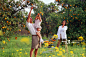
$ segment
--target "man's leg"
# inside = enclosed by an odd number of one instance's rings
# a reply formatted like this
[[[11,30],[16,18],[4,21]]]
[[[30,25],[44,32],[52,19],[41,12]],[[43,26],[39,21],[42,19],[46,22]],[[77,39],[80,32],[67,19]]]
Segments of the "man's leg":
[[[37,57],[37,53],[38,49],[35,49],[34,53],[35,55],[35,57]]]
[[[32,57],[33,51],[35,49],[31,48],[30,55],[30,57]]]

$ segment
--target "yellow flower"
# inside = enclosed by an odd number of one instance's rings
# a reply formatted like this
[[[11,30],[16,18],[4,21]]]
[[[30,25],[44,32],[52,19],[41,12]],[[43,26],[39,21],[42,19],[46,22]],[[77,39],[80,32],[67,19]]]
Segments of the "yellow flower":
[[[54,34],[53,37],[53,38],[57,39],[55,38],[58,38],[58,35]]]
[[[49,57],[51,57],[50,55]]]
[[[62,51],[59,51],[60,54],[62,54]]]
[[[70,51],[71,54],[73,54],[73,51]]]
[[[25,53],[26,55],[28,54],[26,53]]]
[[[44,43],[45,46],[43,47],[48,47],[48,43]]]
[[[25,37],[20,40],[20,41],[25,43],[28,44],[29,44],[29,38],[27,37]]]
[[[42,54],[42,52],[39,53]]]
[[[65,57],[65,55],[62,55],[62,57]]]
[[[15,50],[18,52],[20,50]]]
[[[55,46],[50,46],[53,47]]]
[[[3,52],[5,52],[4,50]]]
[[[85,42],[81,42],[82,45],[85,45]]]
[[[54,56],[56,55],[51,55]]]
[[[22,50],[21,48],[20,50]]]
[[[21,53],[23,52],[18,52]]]
[[[5,44],[5,41],[3,39],[2,43]]]
[[[62,50],[62,48],[59,49]]]
[[[64,52],[65,54],[65,50],[61,50]]]
[[[60,50],[58,49],[55,51],[58,52]]]
[[[55,49],[60,49],[57,47],[55,47]]]
[[[13,53],[12,54],[13,56]]]
[[[78,40],[81,40],[82,42],[83,38],[81,35]]]
[[[86,47],[82,48],[85,49],[85,48]]]
[[[81,55],[84,56],[84,53]]]

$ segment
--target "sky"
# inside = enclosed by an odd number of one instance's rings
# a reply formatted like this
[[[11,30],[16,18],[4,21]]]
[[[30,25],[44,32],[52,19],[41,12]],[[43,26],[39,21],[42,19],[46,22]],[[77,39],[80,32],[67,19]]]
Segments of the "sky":
[[[55,0],[39,0],[42,1],[46,4],[48,4],[52,2],[54,3]],[[25,12],[26,10],[29,14],[30,10],[29,8],[25,8]],[[34,13],[33,9],[31,13]],[[16,0],[14,1],[18,1],[20,0]]]
[[[54,3],[55,0],[39,0],[42,1],[46,4],[48,4],[52,2]]]

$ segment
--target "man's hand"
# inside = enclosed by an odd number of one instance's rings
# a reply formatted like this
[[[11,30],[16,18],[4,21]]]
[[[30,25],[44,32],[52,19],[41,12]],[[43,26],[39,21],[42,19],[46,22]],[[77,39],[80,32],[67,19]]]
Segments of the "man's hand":
[[[33,8],[34,7],[31,7],[31,11]]]

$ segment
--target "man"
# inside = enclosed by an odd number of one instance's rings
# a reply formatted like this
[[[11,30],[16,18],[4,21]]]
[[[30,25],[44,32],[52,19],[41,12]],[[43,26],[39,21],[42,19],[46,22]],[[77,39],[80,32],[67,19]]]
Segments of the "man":
[[[28,16],[26,23],[26,25],[32,35],[32,44],[30,52],[30,57],[32,57],[33,50],[35,49],[35,53],[34,51],[35,57],[37,57],[37,54],[38,48],[42,47],[41,46],[40,39],[39,41],[40,34],[37,32],[36,31],[34,27],[34,24],[32,22],[32,18],[29,16],[31,16],[31,12],[33,8],[32,6]]]

